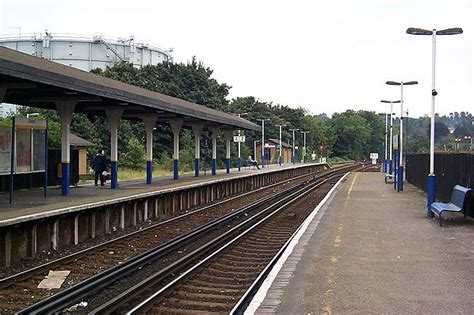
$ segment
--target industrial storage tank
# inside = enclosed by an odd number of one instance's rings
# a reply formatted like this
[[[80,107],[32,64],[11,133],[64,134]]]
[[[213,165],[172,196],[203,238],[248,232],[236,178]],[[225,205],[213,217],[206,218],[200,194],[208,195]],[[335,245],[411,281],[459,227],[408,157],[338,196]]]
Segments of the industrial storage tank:
[[[145,65],[155,65],[164,61],[172,61],[172,49],[167,50],[143,43],[135,43],[134,37],[113,39],[105,38],[100,34],[96,34],[88,37],[84,36],[64,34],[55,34],[45,31],[45,33],[24,34],[0,36],[0,46],[9,48],[66,65],[88,71],[95,68],[99,68],[103,69],[116,63],[123,62],[128,62],[137,67]]]

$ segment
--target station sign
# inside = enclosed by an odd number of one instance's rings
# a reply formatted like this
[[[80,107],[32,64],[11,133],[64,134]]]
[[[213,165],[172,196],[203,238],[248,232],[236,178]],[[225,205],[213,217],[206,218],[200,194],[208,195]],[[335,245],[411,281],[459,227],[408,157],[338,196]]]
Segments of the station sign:
[[[378,159],[378,153],[370,153],[370,159]]]
[[[233,136],[233,140],[234,138],[233,142],[245,142],[245,136]]]

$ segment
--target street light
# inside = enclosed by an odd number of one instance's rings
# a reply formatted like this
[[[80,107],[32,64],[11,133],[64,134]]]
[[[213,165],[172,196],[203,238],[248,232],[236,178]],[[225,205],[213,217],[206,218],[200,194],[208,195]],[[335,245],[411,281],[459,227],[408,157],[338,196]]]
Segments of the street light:
[[[470,140],[469,151],[473,150],[472,149],[472,136],[468,135],[467,135],[463,137],[465,138],[464,139],[467,141]]]
[[[295,163],[295,131],[299,131],[301,129],[297,128],[293,128],[295,129],[290,129],[290,131],[292,131],[293,138],[292,145],[292,162],[294,166]]]
[[[310,132],[308,131],[301,131],[301,132],[303,135],[304,140],[303,145],[303,158],[302,160],[304,164],[306,161],[306,134]]]
[[[262,151],[261,160],[262,170],[265,166],[264,160],[265,158],[265,148],[264,131],[264,122],[266,121],[270,121],[270,119],[257,119],[257,120],[262,122],[262,141],[261,146],[262,144]]]
[[[277,125],[275,126],[279,127],[279,162],[278,162],[280,167],[281,166],[282,154],[282,127],[287,126],[285,125]]]
[[[436,50],[436,35],[453,35],[462,34],[463,32],[462,28],[452,28],[441,30],[427,30],[419,28],[408,28],[406,31],[407,34],[414,35],[427,35],[432,36],[432,89],[431,93],[432,97],[431,114],[430,139],[430,172],[428,175],[428,188],[427,209],[427,213],[428,217],[432,218],[433,216],[432,212],[430,211],[431,205],[435,200],[436,190],[436,179],[435,175],[434,168],[435,122],[435,97],[437,94],[435,87],[435,72]]]
[[[241,131],[239,128],[238,133],[239,138],[238,141],[238,162],[237,160],[238,166],[238,170],[240,173],[241,169],[241,146],[240,141]],[[247,115],[248,113],[244,112],[246,113],[240,113],[236,114],[240,119],[241,115]]]
[[[393,163],[393,154],[392,150],[393,144],[392,145],[393,137],[393,115],[394,117],[393,108],[393,104],[396,103],[400,103],[401,101],[399,100],[395,101],[381,100],[382,103],[389,103],[390,105],[390,135],[389,142],[390,140],[389,151],[388,171],[388,174],[392,175]]]
[[[391,85],[400,86],[401,88],[401,105],[400,128],[400,136],[399,161],[398,176],[397,191],[403,191],[404,172],[403,159],[403,113],[404,115],[403,106],[404,102],[403,97],[403,86],[406,85],[417,85],[418,83],[417,81],[399,82],[391,81],[387,81],[386,83],[387,85]]]

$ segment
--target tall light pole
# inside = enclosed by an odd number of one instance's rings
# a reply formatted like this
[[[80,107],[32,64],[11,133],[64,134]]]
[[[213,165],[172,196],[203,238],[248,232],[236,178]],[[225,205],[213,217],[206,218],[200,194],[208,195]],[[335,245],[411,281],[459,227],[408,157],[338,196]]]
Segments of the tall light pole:
[[[261,147],[262,145],[261,156],[261,160],[262,170],[265,166],[265,161],[264,163],[265,155],[265,140],[264,135],[265,121],[269,121],[271,119],[258,119],[256,120],[261,121],[262,125],[262,140]]]
[[[241,169],[241,146],[240,141],[241,131],[239,128],[238,133],[239,140],[238,143],[238,162],[237,160],[238,166],[238,170],[240,173]],[[241,115],[246,115],[249,113],[238,113],[237,115],[240,119]]]
[[[389,151],[388,171],[388,174],[392,175],[393,161],[393,142],[392,144],[393,138],[393,114],[394,116],[393,109],[393,104],[396,103],[400,103],[401,101],[399,100],[395,101],[381,100],[382,103],[389,103],[390,105],[390,124]]]
[[[293,140],[292,141],[292,162],[294,166],[295,163],[295,131],[297,131],[300,129],[298,128],[294,128],[289,130],[292,131]]]
[[[307,162],[306,161],[306,134],[310,132],[308,131],[301,131],[301,132],[303,135],[303,140],[304,138],[303,145],[303,163]]]
[[[388,118],[389,114],[387,113],[385,113],[385,142],[384,153],[384,157],[383,172],[386,173],[387,173],[387,167],[388,145],[387,140],[388,142]]]
[[[285,125],[277,125],[275,126],[279,127],[279,159],[278,161],[280,167],[282,163],[281,164],[282,156],[282,127],[287,126]]]
[[[401,90],[401,97],[400,126],[399,155],[399,165],[397,177],[398,179],[397,187],[397,191],[403,191],[404,170],[403,157],[403,113],[404,115],[403,107],[404,103],[403,96],[403,86],[406,85],[417,85],[418,83],[417,81],[399,82],[391,81],[387,81],[386,84],[389,85],[400,86]]]
[[[408,28],[406,31],[407,34],[416,35],[425,35],[432,36],[432,89],[431,93],[432,97],[431,112],[430,141],[430,172],[428,175],[428,186],[427,209],[427,214],[429,218],[433,217],[431,210],[430,212],[431,204],[435,201],[436,191],[436,179],[435,175],[434,168],[435,122],[435,97],[437,94],[435,87],[435,78],[436,44],[436,35],[453,35],[462,34],[463,32],[462,28],[452,28],[441,30],[427,30],[419,28]]]

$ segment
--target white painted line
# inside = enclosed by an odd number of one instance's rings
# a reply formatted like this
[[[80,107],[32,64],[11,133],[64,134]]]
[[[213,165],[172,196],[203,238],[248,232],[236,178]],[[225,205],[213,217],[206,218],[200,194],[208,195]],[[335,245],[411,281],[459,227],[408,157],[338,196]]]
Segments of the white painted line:
[[[268,275],[245,311],[244,314],[255,314],[258,308],[264,300],[273,282],[289,256],[290,256],[300,239],[304,234],[312,220],[313,220],[323,206],[328,200],[340,184],[351,172],[348,172],[335,184],[322,200],[311,213],[302,224],[292,240],[282,255]]]

